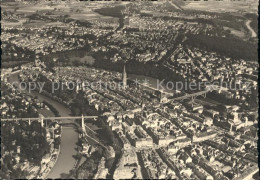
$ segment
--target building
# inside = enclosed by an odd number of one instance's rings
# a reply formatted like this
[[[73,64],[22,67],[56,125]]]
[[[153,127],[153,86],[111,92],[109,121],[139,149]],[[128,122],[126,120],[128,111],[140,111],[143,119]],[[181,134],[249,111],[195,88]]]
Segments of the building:
[[[196,165],[194,169],[194,171],[197,177],[199,177],[201,179],[209,180],[213,180],[213,177],[209,174],[203,169],[200,167]]]
[[[87,143],[83,143],[82,146],[82,152],[83,154],[87,154],[88,156],[91,146],[91,145]]]
[[[108,173],[108,169],[106,168],[105,167],[105,159],[106,158],[102,157],[99,163],[97,173],[95,174],[94,179],[106,179],[106,177]]]
[[[113,176],[113,179],[131,179],[135,178],[138,179],[142,179],[142,177],[141,170],[139,165],[137,156],[135,151],[134,150],[134,149],[123,150],[123,154],[118,164]]]

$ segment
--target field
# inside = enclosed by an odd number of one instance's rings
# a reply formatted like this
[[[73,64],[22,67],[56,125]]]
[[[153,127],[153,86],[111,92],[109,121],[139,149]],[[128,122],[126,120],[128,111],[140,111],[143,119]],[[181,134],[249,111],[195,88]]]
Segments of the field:
[[[95,59],[91,56],[85,55],[87,56],[81,57],[83,58],[77,57],[73,57],[70,59],[74,65],[77,64],[84,64],[93,65],[95,61]]]
[[[60,5],[55,6],[56,11],[51,11],[52,16],[69,15],[69,17],[75,20],[81,20],[79,21],[90,20],[97,20],[95,19],[103,20],[107,20],[116,19],[114,20],[118,21],[118,19],[113,17],[104,16],[98,13],[96,13],[94,8],[96,8],[96,6],[86,5],[82,5],[82,3],[80,4],[74,4],[70,6]]]
[[[122,11],[124,8],[124,6],[117,6],[113,7],[106,7],[99,9],[97,9],[94,11],[100,14],[106,16],[118,17],[118,18],[122,17],[121,9]]]
[[[226,30],[230,30],[231,34],[232,34],[242,39],[243,38],[245,37],[245,33],[243,31],[239,31],[235,29],[223,26],[225,27],[222,27]]]
[[[33,4],[23,4],[16,2],[11,3],[4,3],[1,5],[3,10],[8,13],[23,14],[27,16],[38,13],[38,14],[43,16],[47,16],[51,18],[55,18],[60,16],[67,15],[67,17],[72,19],[84,22],[85,21],[90,21],[97,20],[107,22],[118,22],[119,18],[112,14],[111,16],[94,11],[101,9],[108,10],[115,8],[109,8],[107,3],[84,2],[86,3],[80,2],[71,4],[59,3],[61,4],[49,3],[44,2]],[[9,27],[21,25],[26,21],[26,18],[23,19],[14,19],[13,23],[12,21],[3,20],[2,22],[4,26],[11,26]],[[34,22],[26,23],[26,26],[42,26],[46,23],[45,19],[43,22]],[[118,13],[118,11],[115,12]],[[117,3],[120,4],[122,3]],[[46,22],[49,23],[51,22]]]
[[[95,20],[110,21],[118,21],[118,18],[114,17],[104,16],[97,13],[93,11],[84,11],[80,13],[72,13],[74,14],[70,15],[70,19],[71,18],[75,20],[79,20],[81,21],[88,20]]]
[[[28,23],[24,23],[23,26],[24,27],[28,28],[31,27],[45,27],[46,25],[46,21],[38,20],[32,20]]]
[[[241,2],[235,1],[237,2],[232,1],[232,2],[226,1],[220,2],[222,1],[203,1],[193,2],[195,1],[189,2],[185,2],[185,5],[181,7],[184,9],[186,9],[197,10],[215,12],[236,12],[240,11],[245,12],[250,12],[255,13],[257,12],[258,2],[259,1],[253,0],[249,0],[251,1],[243,2],[239,1]]]
[[[2,26],[9,27],[21,26],[22,24],[26,22],[27,19],[25,18],[17,20],[14,21],[4,20],[1,21],[2,25]]]
[[[24,13],[30,15],[28,14],[32,14],[36,12],[36,11],[40,11],[45,10],[43,11],[52,10],[55,8],[53,7],[51,7],[47,5],[40,4],[36,4],[32,5],[33,4],[28,5],[24,5],[19,3],[6,3],[1,5],[2,9],[6,10],[4,11],[9,11],[14,12],[14,11],[18,13]]]
[[[8,68],[18,66],[26,63],[29,61],[11,61],[7,62],[1,62],[2,69],[3,68]]]

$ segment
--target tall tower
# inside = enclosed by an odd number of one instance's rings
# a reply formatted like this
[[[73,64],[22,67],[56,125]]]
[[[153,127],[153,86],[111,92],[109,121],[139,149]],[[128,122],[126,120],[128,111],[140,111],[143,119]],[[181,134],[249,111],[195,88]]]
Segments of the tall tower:
[[[124,66],[123,77],[122,82],[123,80],[123,89],[125,89],[127,85],[127,76],[125,68],[125,64]]]

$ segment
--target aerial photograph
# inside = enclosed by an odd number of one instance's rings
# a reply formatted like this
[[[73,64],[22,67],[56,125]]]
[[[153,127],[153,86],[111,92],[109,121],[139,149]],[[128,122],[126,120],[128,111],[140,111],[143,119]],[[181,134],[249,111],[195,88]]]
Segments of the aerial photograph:
[[[0,104],[1,120],[1,155],[0,180],[27,179],[165,179],[188,180],[259,180],[258,138],[259,134],[258,115],[258,8],[259,4],[257,0],[94,0],[1,0],[1,100]]]

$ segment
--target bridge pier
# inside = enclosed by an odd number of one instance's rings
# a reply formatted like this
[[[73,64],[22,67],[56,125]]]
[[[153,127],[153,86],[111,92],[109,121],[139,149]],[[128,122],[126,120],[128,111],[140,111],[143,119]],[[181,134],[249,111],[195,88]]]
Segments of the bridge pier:
[[[43,126],[44,128],[43,118],[41,116],[40,120],[42,128]]]
[[[82,113],[82,118],[81,119],[82,123],[81,121],[82,125],[82,129],[83,133],[86,133],[85,125],[84,121],[84,117]]]
[[[192,101],[191,99],[192,106],[193,108],[195,101],[195,96],[192,96]]]

